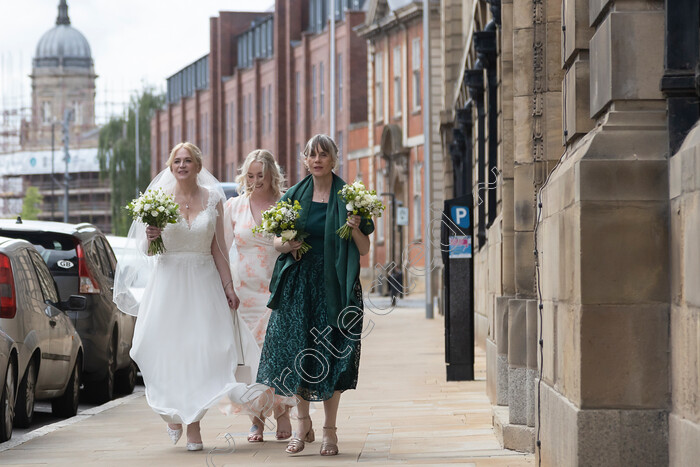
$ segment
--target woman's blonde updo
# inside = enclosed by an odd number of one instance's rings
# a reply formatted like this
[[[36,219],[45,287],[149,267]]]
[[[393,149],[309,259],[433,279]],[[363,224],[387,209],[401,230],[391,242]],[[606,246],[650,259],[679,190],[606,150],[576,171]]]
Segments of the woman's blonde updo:
[[[183,142],[176,145],[171,151],[168,159],[166,164],[172,171],[172,164],[176,154],[178,150],[182,148],[186,149],[189,153],[194,159],[197,166],[198,173],[202,168],[202,152],[197,146],[192,143],[188,142]]]

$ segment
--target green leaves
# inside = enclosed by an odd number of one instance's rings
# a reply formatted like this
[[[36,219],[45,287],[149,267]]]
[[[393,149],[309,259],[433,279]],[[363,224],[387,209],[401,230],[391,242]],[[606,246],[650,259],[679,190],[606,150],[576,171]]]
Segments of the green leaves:
[[[100,129],[98,148],[98,158],[100,165],[100,175],[102,179],[107,178],[111,181],[111,189],[112,229],[114,234],[123,236],[127,234],[131,220],[124,207],[136,194],[147,186],[151,178],[151,151],[150,122],[154,112],[164,104],[166,98],[161,94],[157,94],[153,88],[147,87],[138,95],[133,97],[125,117],[112,117],[109,122]],[[137,184],[136,175],[136,105],[139,105],[139,179]]]

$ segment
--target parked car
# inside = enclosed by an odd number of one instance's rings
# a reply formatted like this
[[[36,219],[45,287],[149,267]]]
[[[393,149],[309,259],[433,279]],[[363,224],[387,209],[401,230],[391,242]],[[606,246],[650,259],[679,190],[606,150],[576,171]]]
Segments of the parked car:
[[[57,285],[61,300],[66,300],[72,295],[78,294],[87,298],[87,306],[85,310],[67,312],[82,340],[85,351],[83,379],[87,390],[96,402],[101,403],[112,399],[115,392],[131,394],[136,382],[136,366],[129,356],[133,335],[135,318],[120,312],[112,300],[113,281],[116,259],[112,250],[101,231],[91,224],[83,223],[77,225],[56,222],[36,221],[23,221],[0,220],[0,236],[25,239],[34,245],[47,265]]]
[[[14,421],[14,410],[17,384],[18,352],[17,345],[12,338],[0,329],[0,374],[2,385],[2,391],[0,395],[0,443],[10,439],[12,434]],[[0,296],[0,302],[4,302],[5,298]]]
[[[32,422],[35,400],[51,399],[53,414],[60,416],[73,416],[77,413],[83,364],[83,348],[81,339],[66,312],[85,310],[87,303],[85,297],[72,295],[61,301],[54,281],[45,263],[35,248],[27,241],[0,237],[0,328],[4,339],[0,339],[0,371],[4,372],[2,428],[0,432],[3,438],[11,436],[10,421],[14,407],[14,425],[27,428]],[[15,403],[10,405],[10,393],[15,392],[15,383],[19,380]]]
[[[220,182],[220,185],[223,190],[225,194],[227,199],[239,196],[239,184],[235,182]]]

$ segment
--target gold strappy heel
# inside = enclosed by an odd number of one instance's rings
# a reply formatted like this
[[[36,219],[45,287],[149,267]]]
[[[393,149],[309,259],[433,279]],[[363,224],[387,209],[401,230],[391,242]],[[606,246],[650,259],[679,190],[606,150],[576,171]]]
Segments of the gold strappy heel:
[[[299,420],[304,420],[309,419],[311,422],[308,431],[301,437],[296,436],[296,432],[290,441],[285,451],[290,454],[295,454],[301,452],[305,447],[305,443],[309,443],[314,442],[315,438],[312,422],[310,416],[304,417],[298,417]]]
[[[323,427],[324,432],[323,441],[321,446],[320,453],[323,456],[333,456],[338,455],[337,436],[336,432],[338,427]],[[336,440],[335,442],[330,442],[326,440],[325,431],[327,430],[332,431],[335,436]]]

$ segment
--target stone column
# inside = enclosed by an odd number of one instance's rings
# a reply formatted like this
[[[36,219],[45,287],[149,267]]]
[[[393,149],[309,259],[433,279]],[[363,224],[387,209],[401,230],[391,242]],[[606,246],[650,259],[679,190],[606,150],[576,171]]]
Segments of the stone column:
[[[667,465],[669,381],[668,368],[668,192],[665,105],[658,87],[663,69],[663,1],[564,1],[565,35],[564,45],[567,141],[566,154],[542,192],[542,219],[538,235],[544,304],[543,321],[544,374],[540,390],[541,448],[537,452],[543,465]],[[586,56],[589,70],[589,116],[597,125],[585,119]],[[590,52],[585,51],[585,39],[591,32]]]

